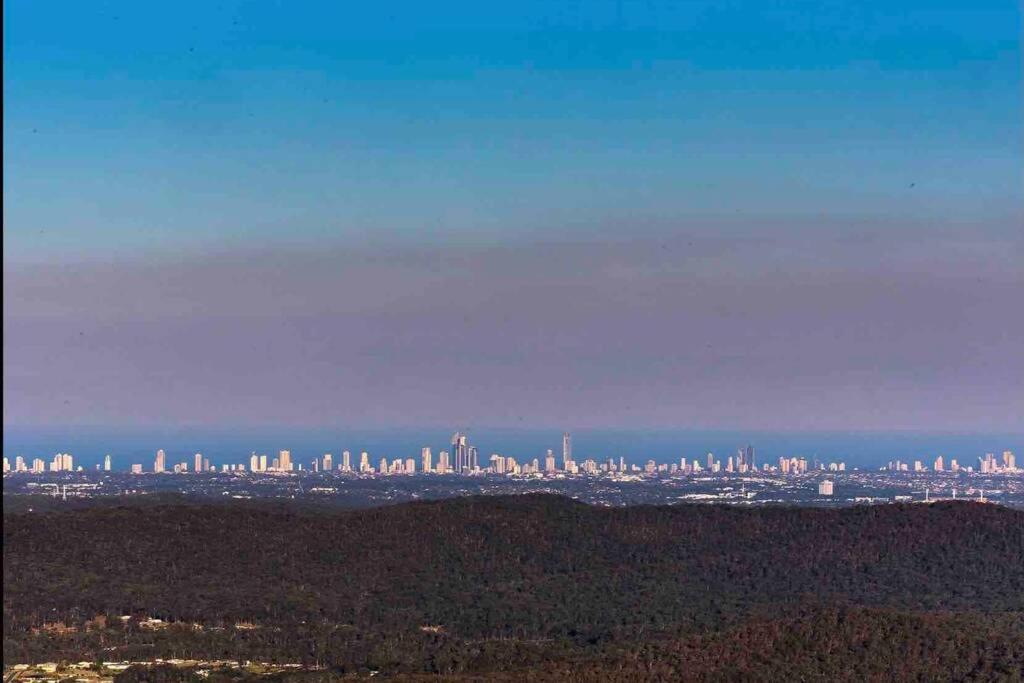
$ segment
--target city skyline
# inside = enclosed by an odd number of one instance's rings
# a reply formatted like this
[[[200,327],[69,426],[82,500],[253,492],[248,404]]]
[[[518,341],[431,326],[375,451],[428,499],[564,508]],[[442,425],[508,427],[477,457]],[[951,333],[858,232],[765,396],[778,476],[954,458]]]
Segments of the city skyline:
[[[912,455],[894,455],[884,462],[865,462],[855,455],[851,458],[820,455],[816,448],[810,455],[791,447],[782,453],[777,445],[771,447],[767,458],[750,442],[725,451],[675,447],[671,456],[660,455],[655,458],[641,445],[610,451],[599,446],[579,461],[574,458],[572,432],[562,432],[560,459],[552,448],[523,449],[514,447],[510,450],[496,443],[492,444],[490,456],[480,457],[479,445],[472,443],[466,431],[455,431],[434,460],[434,447],[428,445],[387,449],[342,447],[336,459],[333,450],[313,455],[306,451],[293,459],[291,448],[278,450],[276,456],[254,449],[243,463],[230,454],[212,457],[198,451],[169,465],[164,448],[158,448],[150,471],[144,463],[132,462],[129,467],[112,468],[112,455],[107,451],[94,465],[96,470],[129,469],[135,473],[230,471],[266,472],[331,471],[358,473],[519,474],[542,473],[587,473],[625,471],[628,463],[631,472],[680,472],[739,473],[807,471],[808,467],[846,471],[848,458],[852,469],[922,472],[1019,472],[1013,452],[1007,445],[981,453],[970,453],[961,448],[946,448],[934,453],[923,453],[920,448]],[[43,459],[18,452],[15,462],[7,455],[11,449],[5,449],[4,472],[74,471],[72,454],[57,452],[49,465]],[[79,463],[77,470],[89,470]],[[601,445],[596,439],[587,444]]]
[[[710,451],[703,457],[680,457],[677,463],[661,463],[648,459],[640,465],[622,456],[599,462],[592,457],[580,462],[568,458],[557,464],[552,450],[548,449],[545,457],[524,458],[492,453],[486,465],[475,464],[468,453],[477,449],[468,445],[464,434],[456,433],[451,441],[453,449],[466,448],[466,453],[455,456],[456,465],[452,466],[449,451],[441,451],[435,467],[430,447],[423,447],[418,465],[414,457],[388,459],[386,455],[381,456],[377,467],[371,464],[373,456],[367,451],[359,452],[359,466],[352,467],[352,451],[344,450],[336,470],[332,452],[305,463],[292,463],[290,450],[281,450],[276,458],[253,450],[247,463],[212,463],[200,453],[195,453],[191,469],[187,458],[168,466],[164,449],[157,449],[150,473],[157,474],[252,473],[296,474],[337,473],[352,475],[407,475],[424,474],[473,476],[482,475],[590,475],[607,474],[684,475],[693,474],[782,475],[821,472],[843,473],[848,469],[845,462],[830,462],[798,456],[779,457],[777,463],[752,464],[753,447],[749,445],[737,449],[736,455],[718,457]],[[1006,474],[1014,475],[1024,472],[1016,466],[1016,456],[1011,450],[1005,450],[999,455],[990,452],[976,457],[977,465],[951,458],[947,466],[943,455],[936,456],[930,466],[920,459],[909,462],[891,460],[878,471],[923,473]],[[33,458],[31,462],[21,455],[3,458],[3,473],[8,474],[92,471],[76,464],[71,453],[57,453],[49,463],[40,458]],[[102,467],[97,462],[94,471],[129,471],[133,474],[145,474],[147,470],[144,464],[133,462],[126,468],[114,469],[111,454],[105,454]]]

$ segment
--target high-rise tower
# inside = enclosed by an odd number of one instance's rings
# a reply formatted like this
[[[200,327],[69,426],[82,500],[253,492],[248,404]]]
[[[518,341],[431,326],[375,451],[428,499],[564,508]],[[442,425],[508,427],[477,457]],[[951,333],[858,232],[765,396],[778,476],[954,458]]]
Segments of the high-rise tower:
[[[562,445],[563,467],[564,471],[569,469],[569,464],[572,460],[572,444],[570,432],[564,432],[562,438]]]
[[[465,434],[460,432],[456,432],[451,439],[451,457],[454,462],[454,472],[461,473],[471,470],[468,440]]]

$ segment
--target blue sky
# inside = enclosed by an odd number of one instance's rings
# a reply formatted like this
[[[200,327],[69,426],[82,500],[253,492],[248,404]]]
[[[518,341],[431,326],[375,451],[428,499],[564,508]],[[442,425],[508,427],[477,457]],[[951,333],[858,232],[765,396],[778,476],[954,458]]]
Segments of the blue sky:
[[[14,0],[4,7],[4,318],[5,424],[239,424],[508,424],[786,429],[1021,429],[1024,325],[1013,303],[1024,297],[1024,117],[1019,2],[843,2],[305,3],[41,3]]]
[[[926,222],[1003,224],[1021,212],[1022,184],[1021,23],[1017,3],[655,3],[517,3],[503,10],[482,3],[314,4],[299,12],[281,3],[11,3],[5,16],[5,244],[8,260],[79,257],[110,252],[266,242],[492,240],[532,238],[552,231],[589,239],[596,225],[614,231],[625,221],[657,222],[741,217],[748,230],[757,220],[833,214],[884,220],[902,228]]]

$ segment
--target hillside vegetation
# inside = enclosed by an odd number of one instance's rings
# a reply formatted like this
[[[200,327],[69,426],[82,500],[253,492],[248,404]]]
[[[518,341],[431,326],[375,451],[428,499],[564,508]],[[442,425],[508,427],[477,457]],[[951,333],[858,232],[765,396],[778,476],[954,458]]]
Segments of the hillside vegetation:
[[[540,678],[689,678],[816,677],[956,679],[1014,677],[1024,666],[1024,513],[981,503],[946,503],[829,509],[702,506],[596,508],[553,496],[468,498],[355,511],[312,511],[272,504],[166,505],[4,515],[4,662],[73,659],[227,658],[302,662],[339,673],[378,670],[392,675],[447,674],[460,677],[509,671]],[[141,618],[161,618],[159,628],[141,626]]]

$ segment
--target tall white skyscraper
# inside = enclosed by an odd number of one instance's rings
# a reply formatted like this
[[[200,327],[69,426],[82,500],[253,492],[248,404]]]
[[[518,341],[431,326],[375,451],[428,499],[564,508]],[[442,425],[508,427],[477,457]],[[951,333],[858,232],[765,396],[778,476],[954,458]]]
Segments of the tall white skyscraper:
[[[451,456],[454,462],[454,472],[459,473],[471,470],[469,449],[467,436],[460,432],[456,432],[451,439]]]
[[[112,465],[111,455],[109,454],[104,456],[103,470],[108,472],[111,471]]]
[[[194,471],[198,473],[203,471],[203,457],[201,453],[196,453],[194,456]]]
[[[569,432],[564,432],[562,438],[563,469],[568,470],[569,468],[569,463],[573,460],[572,455],[572,447],[571,436]]]
[[[351,472],[352,469],[351,464],[351,453],[347,450],[343,450],[342,457],[341,470],[345,472]]]
[[[424,447],[421,452],[421,468],[423,472],[428,473],[432,471],[432,455],[430,447]]]
[[[279,469],[283,471],[291,471],[293,468],[290,451],[288,450],[281,450],[279,453]]]
[[[332,470],[333,466],[333,457],[331,453],[326,453],[323,457],[323,470],[328,471]]]
[[[162,473],[166,471],[166,457],[165,453],[163,449],[159,449],[157,452],[154,464],[154,473]]]

